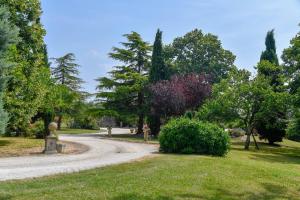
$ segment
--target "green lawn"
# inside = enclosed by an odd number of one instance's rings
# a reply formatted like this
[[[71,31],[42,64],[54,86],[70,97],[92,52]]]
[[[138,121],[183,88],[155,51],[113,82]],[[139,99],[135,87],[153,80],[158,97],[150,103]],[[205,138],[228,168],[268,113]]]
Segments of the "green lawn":
[[[101,130],[86,129],[73,129],[67,128],[63,128],[60,130],[56,132],[59,134],[78,134],[93,133],[99,133],[101,131],[101,132],[105,131],[101,129]]]
[[[33,148],[43,148],[44,146],[44,140],[40,139],[35,139],[19,137],[0,137],[0,157],[15,156],[23,155],[28,153],[26,151]]]
[[[300,143],[287,141],[280,147],[272,147],[260,144],[262,149],[258,152],[252,148],[250,151],[244,151],[241,142],[235,141],[229,154],[225,158],[207,156],[189,155],[173,155],[159,154],[153,157],[131,163],[124,164],[97,169],[66,175],[60,175],[30,180],[16,181],[6,182],[0,183],[0,199],[21,199],[30,200],[37,199],[41,200],[78,199],[98,199],[121,200],[161,200],[186,199],[235,200],[248,199],[259,200],[264,199],[268,200],[283,199],[293,200],[300,199]]]

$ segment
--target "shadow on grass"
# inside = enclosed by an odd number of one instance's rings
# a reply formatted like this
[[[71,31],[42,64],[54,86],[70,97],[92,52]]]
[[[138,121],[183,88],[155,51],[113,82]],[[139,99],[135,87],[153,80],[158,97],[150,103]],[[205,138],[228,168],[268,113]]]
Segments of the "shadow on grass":
[[[12,196],[7,194],[0,194],[0,200],[8,200],[12,199]]]
[[[138,194],[130,193],[132,194],[125,194],[119,195],[111,199],[114,200],[174,200],[174,198],[172,197],[165,196],[161,196],[153,198],[154,197],[145,196]]]
[[[156,197],[150,196],[146,196],[138,194],[133,193],[127,194],[121,194],[111,199],[114,200],[163,200],[186,199],[201,199],[218,200],[223,199],[238,200],[242,199],[253,200],[257,200],[264,199],[262,200],[285,199],[295,199],[297,196],[290,197],[292,196],[287,195],[287,188],[279,185],[268,183],[261,184],[262,191],[260,192],[256,191],[244,192],[243,193],[233,192],[229,189],[216,189],[211,191],[213,195],[210,195],[203,191],[203,194],[183,193],[168,195],[161,195]],[[201,191],[198,192],[201,193]]]
[[[249,150],[251,157],[250,156],[251,159],[264,161],[271,162],[277,162],[289,164],[300,164],[300,149],[299,147],[295,147],[284,145],[279,145],[277,146],[273,145],[269,145],[265,143],[261,142],[258,143],[258,144],[260,148],[259,150],[252,148]],[[242,142],[234,142],[231,148],[231,150],[242,151],[247,151],[245,150],[244,149],[244,143]]]
[[[279,185],[268,183],[264,183],[260,185],[262,189],[264,190],[260,192],[258,191],[245,192],[241,193],[233,192],[228,189],[218,189],[213,197],[208,199],[214,200],[225,199],[239,200],[241,199],[254,200],[258,200],[262,199],[264,200],[285,199],[295,199],[296,197],[297,196],[290,197],[292,196],[287,195],[287,188],[284,187]]]
[[[12,143],[11,141],[7,140],[0,140],[0,147],[3,146],[7,146]]]

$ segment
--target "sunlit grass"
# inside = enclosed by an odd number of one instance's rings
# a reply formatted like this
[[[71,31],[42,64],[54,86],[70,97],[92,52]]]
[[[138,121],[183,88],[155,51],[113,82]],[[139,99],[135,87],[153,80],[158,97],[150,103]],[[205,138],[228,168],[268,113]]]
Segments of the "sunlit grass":
[[[26,150],[34,148],[41,148],[41,150],[44,146],[44,140],[40,139],[36,139],[19,137],[0,137],[0,157],[15,156],[24,154],[24,150]]]
[[[281,199],[295,200],[300,199],[300,143],[285,141],[281,147],[273,147],[260,143],[261,150],[255,150],[253,144],[248,152],[243,149],[243,143],[238,140],[233,141],[232,149],[226,157],[218,157],[194,155],[157,154],[157,155],[140,161],[80,172],[78,173],[41,178],[31,180],[15,181],[0,183],[0,199],[22,199],[26,200],[41,199],[53,200],[68,199],[93,199],[130,200],[153,200],[198,199],[231,200],[249,199],[255,200],[268,199],[266,200]]]

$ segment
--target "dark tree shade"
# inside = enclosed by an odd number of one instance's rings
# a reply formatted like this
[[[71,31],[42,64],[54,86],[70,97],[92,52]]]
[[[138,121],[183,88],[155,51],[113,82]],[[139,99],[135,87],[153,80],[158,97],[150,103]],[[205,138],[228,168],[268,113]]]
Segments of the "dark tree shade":
[[[259,134],[260,139],[264,139],[268,140],[269,144],[273,144],[276,142],[282,142],[282,139],[285,135],[285,130],[287,127],[286,121],[285,118],[285,113],[283,112],[279,112],[278,110],[274,110],[276,111],[271,114],[274,114],[266,117],[264,118],[266,119],[261,119],[256,123],[255,127]]]
[[[278,59],[276,52],[276,46],[274,36],[274,30],[270,30],[272,31],[268,31],[267,35],[265,40],[266,50],[262,52],[260,60],[265,60],[270,62],[276,65],[278,65],[279,64]]]

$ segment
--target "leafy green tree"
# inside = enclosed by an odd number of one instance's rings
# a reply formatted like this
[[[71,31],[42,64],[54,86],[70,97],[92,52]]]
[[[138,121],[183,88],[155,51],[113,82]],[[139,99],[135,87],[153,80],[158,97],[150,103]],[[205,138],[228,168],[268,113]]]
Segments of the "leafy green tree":
[[[294,100],[293,105],[293,115],[288,125],[287,132],[287,137],[290,139],[295,140],[299,140],[300,136],[299,131],[300,133],[300,116],[299,112],[300,108],[300,57],[300,31],[295,37],[291,39],[290,44],[290,46],[283,51],[282,59],[284,63],[284,67],[287,79],[288,79],[289,85],[289,90],[292,95]]]
[[[97,129],[99,128],[99,124],[100,116],[96,116],[91,113],[90,111],[96,109],[97,109],[98,105],[93,102],[90,102],[78,101],[75,106],[76,108],[76,112],[72,113],[71,113],[70,117],[71,117],[69,125],[70,128],[92,129]]]
[[[300,31],[290,42],[290,46],[283,51],[282,59],[284,63],[284,67],[285,71],[286,74],[289,79],[289,87],[290,91],[292,94],[296,93],[298,89],[300,86],[300,40]]]
[[[274,29],[272,30],[267,32],[267,35],[265,40],[266,50],[262,52],[260,59],[261,61],[264,60],[268,61],[273,64],[277,66],[279,65],[278,58],[276,52],[276,46],[274,36]]]
[[[99,91],[97,95],[98,98],[103,101],[103,105],[106,110],[114,111],[121,115],[130,115],[134,114],[138,116],[138,120],[137,124],[138,128],[138,134],[142,133],[143,126],[146,108],[145,95],[145,89],[148,79],[147,75],[149,67],[149,63],[151,47],[147,42],[144,42],[139,34],[135,32],[123,35],[127,40],[127,42],[122,42],[123,48],[114,47],[112,52],[108,55],[115,60],[121,62],[121,65],[115,66],[113,70],[109,72],[110,77],[102,77],[98,78],[99,84],[97,88]]]
[[[164,52],[168,63],[170,62],[174,65],[176,73],[203,73],[211,75],[212,81],[217,82],[226,77],[228,73],[233,67],[235,57],[230,51],[223,49],[220,41],[217,36],[210,34],[205,34],[200,30],[196,29],[181,37],[176,38],[171,44],[166,46]]]
[[[16,65],[7,72],[9,77],[6,90],[4,97],[5,107],[10,116],[8,129],[12,131],[16,131],[18,135],[25,133],[32,119],[37,113],[40,108],[44,103],[44,99],[48,89],[48,85],[50,77],[50,70],[45,62],[45,53],[44,55],[45,46],[43,38],[46,33],[41,23],[40,17],[42,12],[40,2],[39,0],[0,0],[0,5],[6,6],[10,13],[9,21],[19,28],[19,36],[20,40],[15,48],[11,48],[8,54],[8,60]]]
[[[273,90],[278,96],[280,92],[284,92],[285,89],[284,82],[283,70],[281,66],[279,66],[276,51],[276,46],[274,36],[274,29],[268,32],[265,40],[266,50],[262,52],[260,61],[257,66],[258,76],[262,76],[268,80],[270,85],[273,89]],[[261,116],[259,120],[257,120],[255,129],[256,129],[260,136],[260,139],[266,139],[272,144],[275,142],[281,142],[285,134],[285,130],[287,125],[286,120],[287,119],[286,115],[287,111],[286,107],[278,107],[271,110],[270,109],[271,113],[264,112],[264,116]]]
[[[57,96],[58,101],[56,105],[58,118],[57,123],[58,121],[58,128],[60,131],[63,115],[69,111],[75,102],[80,99],[80,92],[81,84],[83,83],[82,79],[78,77],[79,73],[78,69],[79,65],[75,63],[76,59],[74,53],[70,53],[58,58],[54,58],[55,63],[55,67],[52,68],[52,76],[56,84],[56,88]]]
[[[209,120],[226,123],[227,122],[234,122],[239,121],[241,125],[246,131],[247,138],[245,144],[245,149],[249,149],[251,134],[258,149],[253,133],[257,122],[263,120],[266,115],[277,114],[272,112],[274,110],[282,109],[287,106],[288,98],[288,93],[275,93],[269,83],[269,81],[262,76],[259,76],[254,79],[250,79],[250,73],[244,70],[235,70],[230,73],[228,78],[223,80],[218,84],[213,87],[213,91],[212,100],[208,101],[201,109],[198,114],[198,117],[202,120]],[[280,120],[277,117],[276,120]]]
[[[168,79],[168,74],[169,74],[167,66],[164,61],[163,49],[162,38],[162,33],[158,28],[156,35],[154,43],[153,48],[151,63],[149,75],[149,81],[152,85],[153,84],[159,81]],[[151,131],[151,134],[156,135],[159,133],[160,129],[161,122],[160,117],[161,117],[159,113],[157,112],[153,106],[151,106],[150,114],[148,118],[149,123],[149,127]]]
[[[286,137],[291,140],[298,141],[300,142],[300,92],[299,88],[296,92],[291,95],[292,100],[291,109],[291,117],[289,120],[289,121],[286,132]]]
[[[262,60],[258,63],[257,67],[257,71],[259,75],[263,75],[264,76],[270,80],[270,83],[274,90],[279,92],[284,90],[284,82],[283,69],[282,67],[272,63],[270,61],[266,60]]]
[[[264,112],[264,116],[261,116],[261,119],[257,121],[255,129],[256,129],[260,136],[260,139],[267,139],[271,145],[275,142],[281,142],[283,137],[285,136],[285,130],[287,126],[287,107],[285,106],[283,107],[274,107],[273,109],[269,109],[270,113]],[[284,82],[284,78],[282,74],[282,67],[265,60],[263,60],[257,65],[258,72],[258,76],[262,76],[268,80],[268,82],[272,88],[273,92],[277,95],[281,95],[285,90]]]
[[[8,114],[4,111],[3,106],[3,100],[2,100],[5,89],[7,78],[5,75],[6,68],[9,67],[9,63],[7,63],[6,54],[11,45],[15,44],[17,41],[18,36],[18,31],[16,27],[12,25],[9,21],[9,13],[6,8],[2,7],[0,7],[0,134],[4,134],[8,119]]]

